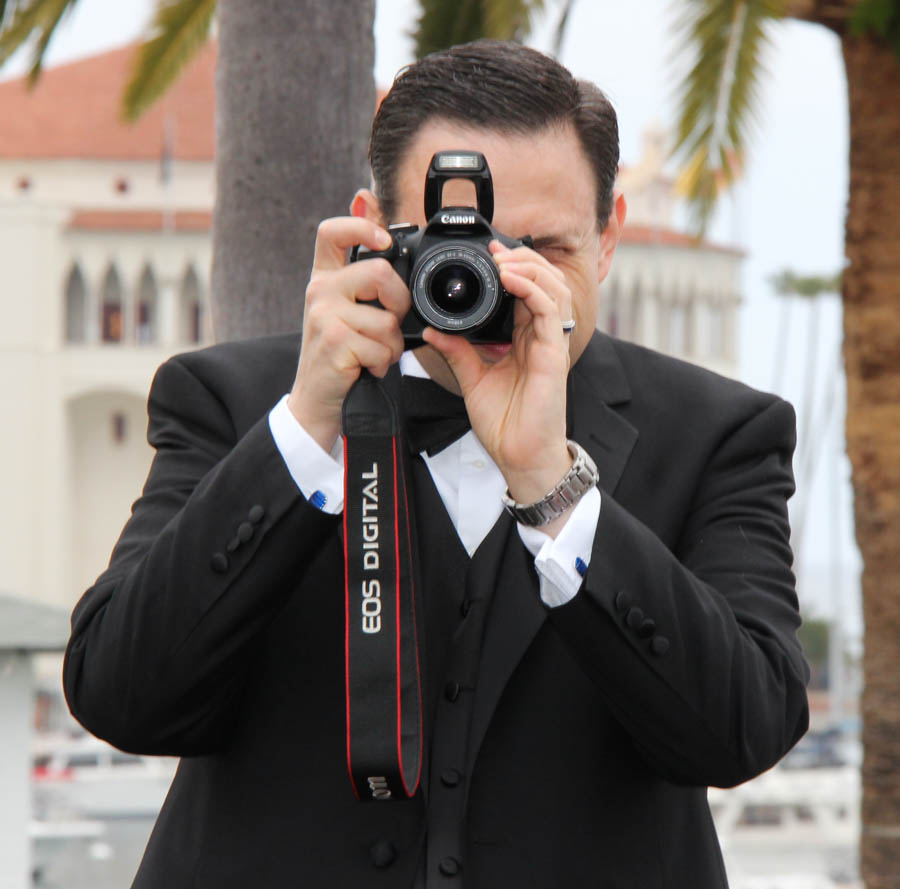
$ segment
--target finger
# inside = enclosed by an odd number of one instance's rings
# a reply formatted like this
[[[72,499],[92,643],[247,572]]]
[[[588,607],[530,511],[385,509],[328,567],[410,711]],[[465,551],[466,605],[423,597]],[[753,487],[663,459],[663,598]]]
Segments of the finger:
[[[367,302],[378,300],[382,306],[402,320],[409,310],[411,302],[409,291],[405,283],[386,259],[376,258],[353,263],[338,270],[317,275],[314,282],[316,290],[328,291],[332,288],[336,290],[349,302]]]
[[[306,290],[306,306],[304,314],[304,330],[309,327],[311,318],[316,318],[323,326],[332,315],[347,317],[341,308],[355,306],[378,300],[387,313],[400,322],[410,309],[410,296],[406,285],[385,259],[374,259],[349,265],[338,270],[314,273]],[[378,306],[373,311],[383,311]]]
[[[392,313],[367,304],[338,301],[332,305],[323,306],[318,303],[306,309],[304,342],[322,356],[322,360],[328,360],[331,353],[343,350],[345,346],[345,339],[351,332],[381,344],[390,350],[392,361],[398,361],[405,347],[398,318]]]
[[[530,279],[558,301],[569,291],[563,274],[551,266],[532,261],[526,258],[504,260],[497,265],[501,273],[508,270],[522,277]]]
[[[384,377],[395,360],[393,350],[385,344],[369,338],[354,331],[349,331],[344,344],[347,352],[353,356],[353,362],[356,366],[366,368],[374,375],[380,378]]]
[[[352,247],[362,245],[372,250],[386,250],[392,243],[391,235],[383,228],[372,221],[359,217],[334,217],[321,222],[317,231],[313,270],[337,269],[346,265],[346,251]]]
[[[539,339],[548,342],[554,342],[563,336],[562,329],[561,309],[556,300],[532,280],[509,270],[502,270],[501,281],[505,289],[522,302],[531,314],[533,327]],[[570,306],[563,309],[570,310]]]
[[[564,273],[539,252],[524,245],[516,248],[508,248],[497,239],[489,243],[489,249],[495,261],[499,265],[506,262],[520,262],[533,261],[538,263],[547,270],[547,272],[559,280],[564,282],[565,278]]]
[[[464,397],[476,386],[484,371],[482,362],[473,346],[463,336],[447,334],[430,327],[425,327],[422,335],[425,342],[431,345],[440,352],[450,367],[460,386],[461,391]]]

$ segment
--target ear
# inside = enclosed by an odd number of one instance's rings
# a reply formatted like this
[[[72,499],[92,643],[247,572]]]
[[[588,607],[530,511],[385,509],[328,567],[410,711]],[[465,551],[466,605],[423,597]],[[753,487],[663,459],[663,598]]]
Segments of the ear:
[[[616,247],[619,241],[626,217],[627,207],[623,193],[614,193],[614,204],[605,229],[600,236],[600,243],[598,267],[598,281],[602,282],[608,274]]]
[[[377,198],[373,192],[365,187],[356,192],[350,206],[350,212],[352,216],[359,218],[364,218],[382,225],[383,221],[379,203]]]

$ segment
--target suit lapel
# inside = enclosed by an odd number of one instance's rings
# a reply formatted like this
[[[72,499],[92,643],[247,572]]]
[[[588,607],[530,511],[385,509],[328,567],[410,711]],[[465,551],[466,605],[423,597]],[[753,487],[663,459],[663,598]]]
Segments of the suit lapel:
[[[585,448],[597,464],[601,491],[612,494],[615,490],[638,438],[638,431],[611,406],[627,403],[631,398],[630,387],[616,353],[608,336],[596,331],[585,351],[569,375],[568,420],[569,436]]]
[[[501,537],[492,533],[485,543],[504,544],[503,553],[494,553],[488,561],[493,570],[474,570],[488,565],[474,566],[470,583],[473,587],[495,584],[490,608],[487,615],[475,692],[467,755],[468,769],[470,773],[499,699],[512,674],[546,619],[548,610],[533,592],[535,571],[532,557],[522,544],[512,518],[505,512],[499,521],[506,523],[507,533]],[[613,494],[638,437],[637,430],[609,406],[630,401],[630,388],[609,338],[598,332],[593,337],[584,353],[569,375],[568,434],[589,452],[597,464],[600,477],[599,485],[604,493]],[[490,596],[490,590],[479,589],[477,594]]]

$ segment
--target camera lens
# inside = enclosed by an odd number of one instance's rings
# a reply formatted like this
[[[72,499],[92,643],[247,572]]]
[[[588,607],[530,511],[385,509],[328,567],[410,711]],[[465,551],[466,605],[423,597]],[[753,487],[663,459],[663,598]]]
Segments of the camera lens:
[[[451,315],[469,312],[476,304],[481,294],[481,280],[470,266],[453,263],[441,267],[433,276],[429,284],[429,297],[440,309]]]
[[[487,250],[474,244],[456,241],[445,241],[423,254],[412,270],[410,288],[414,309],[424,322],[446,332],[461,333],[478,329],[492,318],[497,308],[500,292],[499,275]]]

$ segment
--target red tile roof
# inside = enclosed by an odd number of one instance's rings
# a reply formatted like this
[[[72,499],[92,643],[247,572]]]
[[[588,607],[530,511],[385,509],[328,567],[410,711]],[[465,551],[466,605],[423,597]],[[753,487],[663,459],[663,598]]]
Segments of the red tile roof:
[[[163,226],[163,216],[159,210],[93,210],[76,210],[69,221],[68,229],[102,231],[160,231]],[[626,225],[622,232],[621,244],[667,246],[689,249],[699,248],[743,256],[743,251],[736,248],[714,244],[707,241],[696,242],[690,235],[668,229]],[[189,232],[208,232],[212,225],[212,212],[203,210],[193,211],[176,211],[173,220],[175,230]]]
[[[163,212],[154,210],[81,210],[73,213],[69,221],[68,228],[85,231],[161,231],[164,224]],[[192,232],[208,232],[212,225],[212,211],[176,211],[173,215],[172,223],[175,231]]]
[[[212,161],[214,154],[214,124],[216,48],[213,42],[202,49],[166,94],[135,123],[126,123],[120,116],[121,95],[128,80],[138,43],[44,71],[34,91],[27,90],[24,77],[0,83],[0,158],[81,158],[111,160],[157,160],[162,152],[166,118],[174,120],[174,157],[185,160]]]
[[[621,235],[619,243],[637,245],[664,246],[710,250],[742,256],[745,252],[738,248],[715,244],[705,240],[697,241],[693,236],[676,230],[636,225],[625,224]]]

